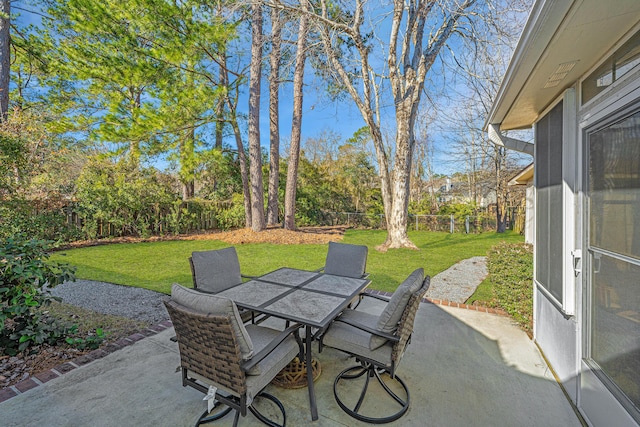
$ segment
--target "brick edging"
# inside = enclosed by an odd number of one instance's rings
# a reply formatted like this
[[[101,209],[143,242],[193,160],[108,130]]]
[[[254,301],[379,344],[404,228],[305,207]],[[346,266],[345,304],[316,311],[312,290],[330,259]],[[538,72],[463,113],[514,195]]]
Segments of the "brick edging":
[[[166,320],[158,324],[150,326],[127,337],[122,338],[117,341],[78,357],[70,361],[65,362],[57,366],[41,372],[4,389],[0,390],[0,403],[8,400],[49,381],[65,374],[77,368],[88,364],[93,361],[104,357],[118,350],[136,343],[144,338],[157,334],[173,326],[170,320]]]

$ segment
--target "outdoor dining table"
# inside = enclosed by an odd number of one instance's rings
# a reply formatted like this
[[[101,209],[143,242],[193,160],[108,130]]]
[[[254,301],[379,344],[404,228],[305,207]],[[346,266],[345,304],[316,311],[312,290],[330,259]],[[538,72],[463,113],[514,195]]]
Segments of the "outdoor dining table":
[[[232,299],[238,307],[304,325],[306,335],[305,358],[307,370],[307,381],[312,419],[317,421],[318,415],[312,369],[312,355],[313,327],[323,331],[370,283],[370,279],[354,278],[289,268],[281,268],[219,293],[219,295]]]

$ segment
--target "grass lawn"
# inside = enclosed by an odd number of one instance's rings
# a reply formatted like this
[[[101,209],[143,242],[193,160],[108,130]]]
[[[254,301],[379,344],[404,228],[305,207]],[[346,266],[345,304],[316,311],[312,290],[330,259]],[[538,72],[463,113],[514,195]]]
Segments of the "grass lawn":
[[[222,248],[230,245],[221,241],[183,241],[123,243],[66,250],[54,253],[51,258],[56,261],[65,262],[77,267],[76,278],[101,281],[144,288],[169,294],[172,283],[176,282],[186,286],[192,286],[191,274],[188,259],[192,251],[198,251]],[[416,268],[423,267],[426,274],[433,276],[460,261],[475,256],[484,256],[489,248],[501,241],[522,242],[524,237],[512,232],[500,234],[492,232],[477,234],[452,234],[440,232],[409,232],[409,237],[419,247],[419,251],[404,249],[390,250],[386,253],[377,252],[374,247],[384,242],[386,235],[385,230],[347,230],[343,243],[363,244],[369,247],[367,270],[372,281],[371,288],[387,291],[391,291]],[[323,266],[328,245],[281,245],[261,243],[236,245],[243,275],[260,275],[283,266],[302,269],[316,269]]]

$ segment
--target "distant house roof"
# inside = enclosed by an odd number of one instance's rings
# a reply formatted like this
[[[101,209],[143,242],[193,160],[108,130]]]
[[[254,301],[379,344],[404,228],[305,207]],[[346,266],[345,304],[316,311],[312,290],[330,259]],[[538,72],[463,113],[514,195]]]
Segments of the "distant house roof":
[[[534,164],[532,163],[527,166],[519,172],[509,180],[508,185],[526,185],[533,180],[534,172]]]
[[[640,22],[640,0],[618,0],[614,2],[599,0],[536,0],[507,70],[486,123],[499,125],[502,130],[529,128],[543,111],[564,91],[602,59],[615,42],[621,39]]]

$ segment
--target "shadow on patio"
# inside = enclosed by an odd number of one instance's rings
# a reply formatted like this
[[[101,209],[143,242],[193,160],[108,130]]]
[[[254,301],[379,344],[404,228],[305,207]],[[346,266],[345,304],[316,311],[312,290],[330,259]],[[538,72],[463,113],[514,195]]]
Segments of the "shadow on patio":
[[[581,426],[578,419],[533,342],[506,317],[462,309],[423,303],[418,312],[412,341],[397,371],[399,376],[407,383],[411,394],[411,407],[405,416],[390,425],[443,426]],[[168,339],[175,334],[171,328],[48,382],[0,404],[3,425],[80,426],[84,425],[107,426],[152,425],[161,426],[192,426],[206,406],[201,393],[181,386],[177,345]],[[333,381],[338,372],[355,362],[336,350],[326,348],[318,356],[322,366],[322,373],[316,384],[316,390],[320,420],[311,423],[307,389],[289,390],[268,386],[267,390],[278,397],[286,407],[288,426],[344,426],[365,425],[344,414],[333,398]],[[261,425],[251,414],[240,420],[239,426]],[[232,424],[233,416],[229,415],[222,420],[210,425],[226,426]]]

